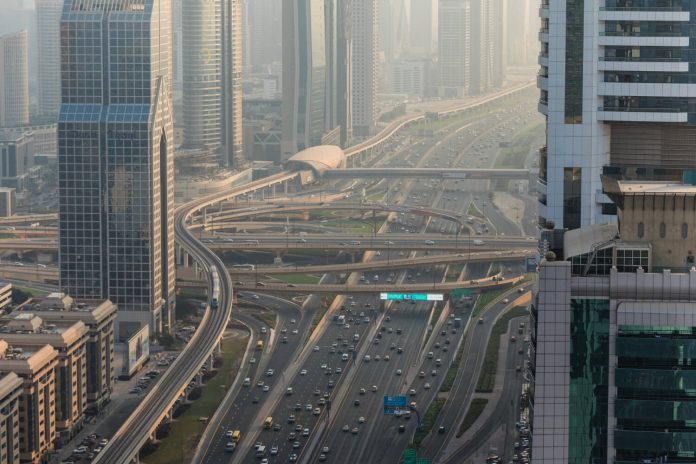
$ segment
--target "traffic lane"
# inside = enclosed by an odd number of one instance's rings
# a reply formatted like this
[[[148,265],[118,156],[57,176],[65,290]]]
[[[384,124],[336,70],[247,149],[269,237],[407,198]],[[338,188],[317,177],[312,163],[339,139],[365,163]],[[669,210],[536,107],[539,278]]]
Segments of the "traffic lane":
[[[248,387],[242,387],[230,406],[223,419],[219,428],[214,434],[214,438],[204,456],[204,462],[225,462],[226,446],[227,440],[224,433],[232,426],[237,427],[238,421],[243,422],[245,414],[249,411],[252,404],[253,394],[253,390]],[[254,364],[249,363],[245,366],[242,366],[238,375],[244,377],[255,378],[258,374],[258,368],[260,361],[260,357],[257,353],[255,347],[258,340],[267,340],[267,335],[261,334],[261,327],[266,326],[262,322],[250,315],[238,311],[235,315],[235,319],[239,320],[247,326],[252,328],[253,334],[250,346],[251,353],[250,354],[255,360]]]
[[[355,345],[358,350],[365,331],[370,325],[362,322],[358,325],[350,324],[348,330],[336,323],[329,324],[319,340],[319,351],[313,351],[302,368],[307,370],[307,375],[299,374],[287,384],[293,388],[293,394],[288,396],[284,395],[274,409],[274,422],[281,422],[281,430],[271,432],[265,431],[259,436],[259,440],[265,443],[264,439],[274,441],[270,445],[278,445],[279,449],[278,455],[268,457],[274,462],[287,459],[290,454],[298,454],[302,450],[292,448],[292,444],[287,438],[291,428],[293,431],[296,424],[287,425],[287,419],[291,413],[297,417],[297,423],[313,429],[317,419],[312,412],[304,411],[304,406],[308,403],[323,410],[323,406],[318,405],[319,396],[315,396],[315,390],[319,389],[320,394],[335,390],[346,371],[343,366],[349,363],[341,361],[341,353],[330,353],[330,348],[339,334],[345,338],[350,334],[351,340],[354,333],[358,333],[361,340]],[[356,302],[356,307],[362,306],[369,301],[369,297],[355,297],[352,301]],[[334,373],[328,376],[320,369],[321,363],[332,367]],[[302,411],[293,411],[296,402],[302,405]],[[336,385],[333,389],[328,389],[328,381],[333,380]],[[343,372],[339,375],[335,374],[335,367],[341,367]],[[254,458],[251,453],[244,462],[254,462]],[[303,445],[306,439],[298,439]],[[340,346],[341,350],[345,352],[345,347]]]
[[[419,374],[409,383],[407,397],[409,402],[416,402],[418,411],[422,416],[439,391],[450,365],[456,354],[456,347],[460,337],[462,337],[462,329],[454,329],[456,333],[452,333],[453,327],[445,323],[441,329],[431,337],[423,351],[427,353],[433,353],[431,358],[428,354],[419,365]],[[378,435],[369,438],[371,442],[366,448],[367,453],[361,456],[362,462],[398,462],[403,450],[411,440],[417,424],[416,416],[408,420],[379,415],[377,419],[376,430],[383,431]],[[399,433],[397,428],[404,424],[407,433]],[[452,322],[452,317],[447,319]],[[446,335],[441,335],[443,330]],[[427,390],[425,384],[429,384]]]
[[[462,363],[447,401],[446,405],[466,405],[460,408],[452,407],[444,408],[444,413],[435,420],[434,428],[444,425],[447,431],[443,436],[430,435],[422,442],[421,449],[423,456],[432,459],[439,457],[446,443],[451,440],[462,419],[475,392],[475,388],[483,361],[493,325],[500,314],[510,308],[509,304],[496,303],[492,306],[488,306],[485,312],[480,315],[484,322],[472,321],[466,341],[468,344],[465,349],[466,356],[462,359]],[[512,289],[509,293],[511,299],[516,293]]]
[[[385,330],[379,345],[372,343],[368,353],[371,357],[371,361],[366,363],[361,359],[358,374],[353,382],[334,424],[322,446],[334,448],[339,455],[346,458],[346,462],[360,462],[360,454],[373,434],[375,418],[382,410],[382,395],[391,395],[403,388],[402,382],[418,355],[423,333],[427,320],[428,310],[421,304],[408,309],[392,310],[388,313],[392,321],[382,323],[386,327],[392,327],[392,334]],[[346,434],[340,430],[345,425],[359,428],[360,440],[355,440],[352,434]],[[367,418],[365,424],[357,424],[360,416]],[[377,386],[377,392],[371,392],[372,385]],[[356,399],[360,401],[360,405],[356,407],[353,403]],[[367,391],[364,395],[359,394],[362,387]],[[396,375],[397,368],[402,370],[402,375]],[[397,328],[402,329],[402,335],[397,335]],[[390,361],[383,361],[386,355],[390,356]],[[380,361],[375,360],[376,355],[380,355]],[[402,354],[398,353],[398,347],[402,348]]]
[[[262,379],[271,389],[272,383],[265,375],[267,370],[256,368],[247,372],[245,376],[251,378],[251,386],[242,388],[234,400],[223,420],[220,428],[216,434],[217,438],[206,454],[204,462],[226,462],[228,453],[226,449],[227,440],[224,436],[225,432],[232,428],[236,430],[244,430],[248,428],[254,411],[258,409],[265,400],[267,392],[263,392],[263,387],[256,386],[258,381]],[[262,359],[269,359],[268,363],[263,363],[266,369],[279,369],[286,365],[301,345],[299,336],[288,340],[288,344],[281,344],[281,337],[277,336],[272,352],[257,359],[255,366],[262,366]],[[279,336],[282,329],[291,325],[287,322],[295,317],[299,317],[300,313],[296,306],[289,304],[283,305],[280,299],[261,296],[256,302],[268,304],[270,302],[279,306],[276,326]],[[249,314],[248,319],[257,328],[256,333],[260,335],[260,328],[266,325]],[[270,332],[260,337],[267,346],[270,338]],[[300,324],[308,325],[307,321],[300,320]],[[283,349],[277,348],[283,345]]]

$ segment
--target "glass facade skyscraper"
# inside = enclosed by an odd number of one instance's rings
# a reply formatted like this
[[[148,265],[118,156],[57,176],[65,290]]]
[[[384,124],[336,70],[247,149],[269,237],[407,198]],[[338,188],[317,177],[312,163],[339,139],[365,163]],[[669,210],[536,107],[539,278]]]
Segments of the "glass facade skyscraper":
[[[118,328],[120,337],[148,323],[157,332],[169,323],[174,304],[173,137],[171,88],[171,6],[169,0],[66,0],[61,19],[61,81],[62,99],[58,130],[58,161],[60,212],[60,283],[63,291],[77,298],[107,298],[118,305]]]

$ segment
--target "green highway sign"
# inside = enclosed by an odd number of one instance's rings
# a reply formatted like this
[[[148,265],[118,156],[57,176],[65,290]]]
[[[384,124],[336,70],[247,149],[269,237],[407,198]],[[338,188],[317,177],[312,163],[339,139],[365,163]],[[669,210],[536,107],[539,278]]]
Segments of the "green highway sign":
[[[380,293],[380,299],[390,301],[443,301],[444,297],[443,294],[432,294],[410,293]]]
[[[472,291],[468,288],[461,288],[457,289],[453,289],[451,293],[451,297],[454,298],[459,298],[467,296],[470,296],[471,292]]]

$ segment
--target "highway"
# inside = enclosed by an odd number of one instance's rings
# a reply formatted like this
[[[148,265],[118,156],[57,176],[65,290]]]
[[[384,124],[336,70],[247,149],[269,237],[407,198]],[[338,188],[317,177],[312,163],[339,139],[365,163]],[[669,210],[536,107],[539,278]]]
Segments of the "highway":
[[[170,411],[174,403],[182,393],[189,381],[194,377],[216,348],[230,318],[232,311],[232,282],[221,259],[197,240],[187,229],[186,221],[193,213],[210,199],[196,200],[176,210],[175,229],[177,243],[196,259],[209,276],[209,285],[213,286],[211,273],[216,271],[220,278],[219,309],[208,309],[191,339],[171,366],[161,375],[140,404],[106,446],[96,457],[94,462],[111,464],[128,462],[136,456],[151,434]]]

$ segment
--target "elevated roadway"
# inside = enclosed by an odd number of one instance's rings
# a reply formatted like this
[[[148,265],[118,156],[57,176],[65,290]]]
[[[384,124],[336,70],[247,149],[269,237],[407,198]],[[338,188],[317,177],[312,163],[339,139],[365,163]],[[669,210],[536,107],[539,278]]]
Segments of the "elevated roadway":
[[[278,284],[262,282],[260,286],[253,282],[246,283],[242,282],[234,286],[240,291],[256,291],[268,293],[298,293],[321,294],[372,294],[381,292],[404,293],[431,292],[448,293],[455,289],[490,289],[512,285],[522,280],[525,276],[518,276],[513,278],[496,280],[490,279],[482,279],[466,282],[427,282],[403,284],[389,284],[382,281],[359,284]],[[185,286],[186,282],[180,281],[180,286]]]
[[[496,179],[513,180],[529,180],[532,173],[529,169],[482,169],[448,168],[351,168],[330,170],[323,174],[322,178],[329,179],[357,178],[362,179],[405,178],[431,178],[448,180],[457,179],[473,179],[492,180]]]
[[[227,268],[236,280],[258,275],[305,274],[315,274],[353,272],[408,268],[415,268],[436,265],[475,262],[505,262],[522,260],[534,253],[534,248],[520,250],[475,253],[467,254],[442,254],[431,256],[418,256],[411,258],[405,258],[366,262],[343,264],[306,266],[275,266],[261,267],[257,266],[255,270],[245,270],[234,268]]]

